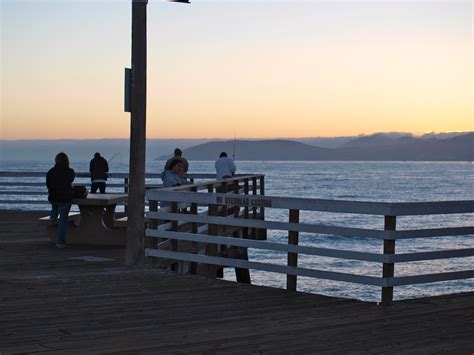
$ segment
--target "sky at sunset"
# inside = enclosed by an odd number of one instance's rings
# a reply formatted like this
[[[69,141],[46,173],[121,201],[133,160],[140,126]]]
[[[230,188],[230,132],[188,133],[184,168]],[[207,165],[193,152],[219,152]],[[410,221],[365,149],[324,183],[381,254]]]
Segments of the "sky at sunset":
[[[148,0],[148,75],[147,138],[247,138],[341,136],[393,131],[418,133],[474,130],[473,113],[473,8],[472,1],[254,1],[215,1],[193,0],[190,5]],[[130,66],[131,48],[131,1],[1,0],[1,139],[54,139],[129,138],[130,114],[123,112],[123,69]]]

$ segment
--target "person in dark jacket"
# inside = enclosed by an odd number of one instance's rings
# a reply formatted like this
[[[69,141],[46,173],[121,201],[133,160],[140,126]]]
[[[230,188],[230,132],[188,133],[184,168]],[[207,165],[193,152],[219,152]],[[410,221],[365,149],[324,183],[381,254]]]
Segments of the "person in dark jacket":
[[[96,152],[93,159],[90,161],[90,165],[89,169],[91,177],[91,193],[96,193],[97,189],[99,189],[101,193],[105,193],[107,176],[108,176],[109,168],[106,158],[105,160],[100,154],[101,153]]]
[[[73,192],[72,183],[75,177],[75,171],[69,167],[69,161],[68,156],[62,152],[55,156],[55,166],[49,170],[46,176],[46,183],[48,190],[48,199],[52,206],[50,214],[50,218],[53,223],[56,223],[59,213],[59,224],[56,247],[61,249],[65,247],[65,237],[68,220],[68,215],[72,204]]]

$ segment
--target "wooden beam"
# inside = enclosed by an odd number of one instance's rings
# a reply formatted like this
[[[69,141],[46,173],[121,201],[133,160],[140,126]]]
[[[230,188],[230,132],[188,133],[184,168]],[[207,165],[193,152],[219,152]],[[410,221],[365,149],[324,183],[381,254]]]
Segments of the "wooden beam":
[[[278,273],[325,279],[346,282],[368,285],[383,286],[387,285],[387,280],[379,277],[356,275],[345,273],[328,271],[324,270],[308,269],[300,267],[290,267],[283,265],[272,264],[221,257],[170,251],[157,249],[146,249],[146,255],[168,259],[189,261],[211,265],[246,268],[251,269]]]
[[[126,265],[142,264],[144,260],[144,241],[145,227],[143,221],[143,217],[145,210],[145,162],[146,140],[146,100],[147,52],[147,0],[132,0],[132,79],[130,142],[130,153],[129,196],[128,208],[129,212],[127,234]]]

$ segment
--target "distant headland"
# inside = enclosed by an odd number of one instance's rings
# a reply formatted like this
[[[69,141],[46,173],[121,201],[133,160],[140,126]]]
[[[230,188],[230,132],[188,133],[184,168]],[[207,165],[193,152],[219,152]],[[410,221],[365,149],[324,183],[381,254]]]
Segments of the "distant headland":
[[[241,160],[274,161],[342,161],[346,160],[369,161],[472,161],[474,157],[474,132],[457,135],[430,135],[419,137],[407,134],[392,134],[380,133],[368,136],[362,136],[352,139],[339,139],[339,145],[334,146],[335,141],[331,142],[333,147],[323,144],[317,145],[318,139],[306,139],[307,143],[301,141],[280,139],[274,140],[243,140],[213,141],[200,144],[184,149],[183,154],[188,160],[214,160],[222,150],[231,154],[235,153],[236,159]],[[171,155],[157,156],[156,160],[164,160]]]
[[[169,157],[176,147],[182,148],[187,159],[196,160],[215,160],[221,151],[225,151],[232,155],[235,146],[235,160],[254,160],[263,161],[282,160],[290,161],[337,160],[390,161],[474,161],[474,132],[440,133],[432,133],[418,136],[408,133],[397,133],[391,132],[357,136],[266,139],[225,140],[221,139],[147,139],[147,160],[163,160]],[[0,160],[47,161],[52,160],[55,154],[60,151],[67,152],[72,161],[88,161],[97,150],[110,161],[128,163],[129,155],[129,139],[91,139],[89,140],[0,140]]]

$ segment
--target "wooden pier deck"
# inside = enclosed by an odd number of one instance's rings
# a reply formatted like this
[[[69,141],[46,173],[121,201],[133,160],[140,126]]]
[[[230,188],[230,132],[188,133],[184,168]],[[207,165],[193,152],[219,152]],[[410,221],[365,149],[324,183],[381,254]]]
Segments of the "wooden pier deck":
[[[221,280],[212,280],[143,267],[130,268],[123,265],[125,249],[73,247],[57,250],[49,246],[43,228],[36,223],[36,218],[45,213],[30,212],[26,213],[0,211],[0,354],[23,353],[214,353],[435,353],[472,354],[474,350],[474,293],[469,293],[399,302],[384,308],[371,303],[300,293],[291,293],[284,290],[240,284]]]

